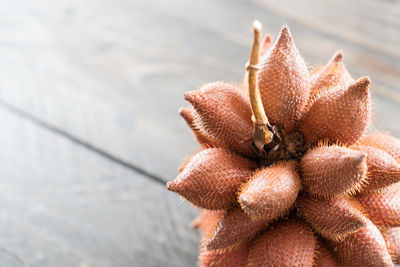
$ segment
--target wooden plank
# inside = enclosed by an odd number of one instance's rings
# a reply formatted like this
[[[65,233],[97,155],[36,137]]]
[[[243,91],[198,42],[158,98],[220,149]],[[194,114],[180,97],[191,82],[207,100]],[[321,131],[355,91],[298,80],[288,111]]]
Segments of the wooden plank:
[[[195,266],[198,250],[198,237],[196,232],[188,226],[196,212],[172,193],[166,191],[163,185],[156,183],[70,141],[0,108],[0,145],[1,149],[0,158],[1,163],[0,174],[0,224],[0,265],[9,267],[20,266],[103,266]]]
[[[370,75],[373,81],[373,89],[379,98],[389,100],[381,102],[385,111],[393,108],[391,113],[385,114],[389,119],[376,118],[382,122],[379,126],[400,135],[393,126],[390,115],[400,112],[400,94],[398,88],[400,81],[400,60],[353,43],[342,36],[337,29],[326,34],[318,28],[311,27],[313,21],[305,23],[291,12],[289,17],[275,10],[261,8],[257,3],[222,0],[186,1],[182,0],[166,1],[125,0],[107,1],[88,0],[84,2],[39,0],[34,3],[30,1],[11,1],[0,13],[0,99],[19,108],[130,163],[140,166],[168,180],[173,178],[182,158],[197,147],[190,132],[177,114],[177,109],[185,104],[182,95],[184,91],[192,89],[203,83],[216,80],[237,81],[242,79],[251,39],[250,25],[254,18],[261,18],[266,30],[276,35],[283,22],[289,22],[300,51],[310,64],[319,64],[328,60],[337,49],[344,49],[346,56],[345,60],[353,76]],[[292,5],[281,5],[289,10]],[[320,14],[317,19],[324,20]]]
[[[252,2],[256,3],[260,6],[274,13],[287,18],[305,27],[317,30],[322,33],[337,36],[345,41],[370,50],[396,58],[396,60],[400,60],[400,54],[398,47],[400,44],[400,24],[398,18],[400,14],[400,7],[396,2],[371,0],[341,1],[328,0],[315,2],[311,0],[293,1],[288,0],[280,1],[276,0],[268,1],[253,0]]]

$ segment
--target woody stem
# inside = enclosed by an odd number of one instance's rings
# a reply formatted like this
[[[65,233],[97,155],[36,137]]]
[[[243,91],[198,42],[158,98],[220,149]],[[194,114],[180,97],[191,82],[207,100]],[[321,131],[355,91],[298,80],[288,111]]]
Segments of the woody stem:
[[[254,130],[253,141],[255,146],[260,153],[264,152],[263,151],[264,144],[269,144],[273,139],[273,133],[269,130],[268,126],[270,126],[266,115],[264,109],[261,99],[260,92],[258,86],[257,79],[259,68],[258,66],[259,62],[259,55],[261,35],[261,29],[262,27],[259,21],[255,20],[253,23],[253,27],[254,37],[249,59],[249,62],[246,68],[248,72],[248,88],[252,111],[254,116],[253,120],[254,124]]]

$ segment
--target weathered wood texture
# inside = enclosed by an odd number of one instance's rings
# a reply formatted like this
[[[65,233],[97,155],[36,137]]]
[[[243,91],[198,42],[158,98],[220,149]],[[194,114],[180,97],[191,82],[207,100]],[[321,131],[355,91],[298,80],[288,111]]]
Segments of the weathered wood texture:
[[[400,137],[400,124],[397,117],[400,111],[400,3],[394,0],[317,1],[205,0],[198,1],[176,0],[119,0],[51,1],[0,0],[0,144],[2,148],[0,174],[0,220],[0,266],[194,266],[196,261],[198,236],[188,225],[195,212],[171,193],[166,192],[162,184],[152,181],[148,172],[165,181],[173,178],[182,157],[197,147],[189,130],[177,114],[178,108],[184,105],[182,93],[204,83],[217,80],[238,81],[242,79],[251,41],[250,24],[255,17],[264,23],[264,31],[277,35],[282,24],[288,22],[298,47],[310,66],[326,62],[337,49],[345,51],[345,62],[353,76],[369,75],[372,79],[376,111],[375,126]]]
[[[198,237],[195,231],[190,228],[188,223],[195,213],[190,207],[152,181],[89,151],[85,148],[4,110],[0,108],[0,145],[1,149],[0,158],[1,163],[0,202],[0,266],[111,266],[191,266],[196,262]]]
[[[177,114],[177,109],[183,105],[182,93],[206,82],[217,80],[236,81],[242,79],[251,39],[250,25],[253,18],[259,18],[264,24],[264,29],[276,35],[284,21],[289,23],[300,51],[310,64],[320,64],[328,60],[337,49],[343,49],[346,55],[345,60],[353,76],[371,75],[378,109],[377,125],[400,136],[400,126],[380,120],[387,108],[392,113],[399,112],[400,94],[397,86],[400,82],[400,50],[391,49],[400,39],[398,15],[400,6],[389,2],[362,1],[329,1],[285,3],[278,5],[279,1],[191,1],[181,0],[168,1],[122,0],[113,1],[99,0],[75,1],[71,0],[61,1],[41,0],[37,1],[7,1],[0,10],[0,71],[1,99],[24,110],[129,162],[142,166],[168,180],[176,174],[175,169],[184,155],[192,151],[195,145],[189,132]],[[372,4],[380,6],[375,9]]]

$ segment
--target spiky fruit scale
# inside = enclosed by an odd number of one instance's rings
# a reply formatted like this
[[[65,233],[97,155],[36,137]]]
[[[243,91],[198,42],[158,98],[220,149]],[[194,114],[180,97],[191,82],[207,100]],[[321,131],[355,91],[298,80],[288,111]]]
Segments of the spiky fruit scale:
[[[316,245],[316,240],[312,232],[308,226],[294,218],[289,218],[289,219],[277,222],[270,226],[265,233],[261,235],[255,240],[250,249],[248,264],[249,267],[268,266],[298,266],[311,267],[314,261]]]
[[[209,250],[203,247],[200,252],[199,259],[199,267],[240,267],[247,266],[248,257],[249,251],[249,246],[247,242],[231,248],[224,250]]]
[[[389,154],[399,162],[400,162],[400,139],[398,139],[388,134],[377,132],[373,132],[368,134],[359,140],[359,144],[367,146],[371,146],[382,150],[388,153]]]
[[[269,51],[272,46],[273,48],[273,43],[272,36],[270,34],[266,34],[262,43],[262,45],[260,51],[260,56],[263,56]]]
[[[331,143],[353,144],[364,134],[370,121],[371,98],[369,90],[370,80],[368,77],[364,77],[347,86],[328,92],[317,99],[300,123],[300,130],[304,135],[307,142],[311,144],[315,144],[320,140],[325,140]]]
[[[383,230],[382,232],[384,239],[385,239],[388,250],[392,258],[393,263],[400,264],[400,227],[391,227]]]
[[[212,231],[214,231],[217,224],[221,219],[225,213],[225,211],[223,210],[211,210],[201,209],[200,214],[197,218],[192,221],[192,227],[197,228],[201,231],[202,234],[206,236],[208,234]]]
[[[265,58],[261,64],[261,70],[259,74],[259,82],[261,97],[267,116],[271,123],[278,125],[288,132],[292,131],[296,123],[301,116],[305,107],[310,91],[309,76],[306,64],[301,56],[294,43],[291,35],[287,26],[283,26],[275,46],[270,49]]]
[[[315,266],[320,267],[338,267],[338,261],[334,253],[333,252],[323,241],[319,240],[317,243],[317,257]]]
[[[166,187],[170,190],[178,193],[197,206],[207,209],[225,209],[230,207],[235,202],[236,192],[241,184],[249,178],[252,172],[251,168],[255,166],[254,162],[222,148],[210,148],[202,151],[195,155],[175,180],[168,183]]]
[[[366,154],[343,147],[337,146],[321,146],[310,150],[302,157],[300,164],[300,172],[302,177],[302,181],[306,191],[317,197],[329,198],[348,193],[357,192],[360,188],[360,186],[366,178],[365,176],[367,172]]]
[[[389,227],[393,227],[400,226],[400,186],[392,186],[391,188],[381,192],[373,192],[364,194],[357,196],[357,199],[368,216],[376,225]]]
[[[343,87],[351,83],[352,79],[345,66],[343,62],[343,52],[338,50],[335,54],[327,64],[319,70],[311,75],[310,80],[310,95],[309,102],[313,103],[317,99],[325,93],[335,87]]]
[[[296,203],[299,213],[312,227],[318,233],[329,240],[341,240],[345,237],[361,228],[366,226],[367,220],[352,202],[349,198],[342,197],[330,200],[322,199],[317,199],[306,196],[301,196]]]
[[[220,82],[207,84],[194,91],[186,92],[184,97],[193,107],[195,112],[193,124],[195,129],[210,140],[215,140],[214,142],[234,151],[246,155],[251,155],[252,151],[248,145],[252,137],[251,109],[248,101],[240,90],[228,84]],[[227,117],[234,119],[232,120],[226,120]],[[243,140],[238,143],[237,140]]]
[[[228,247],[239,243],[244,240],[251,238],[266,227],[269,222],[263,218],[252,218],[245,213],[241,208],[237,207],[230,210],[223,216],[217,225],[214,233],[210,237],[206,244],[208,249],[219,249]]]
[[[362,189],[365,191],[371,191],[384,188],[395,183],[400,182],[400,164],[390,155],[382,150],[369,146],[356,146],[355,149],[362,152],[366,153],[367,157],[367,164],[368,168],[367,179],[367,185]]]
[[[218,146],[218,144],[215,140],[211,140],[199,129],[197,127],[195,123],[195,113],[193,109],[187,108],[181,108],[179,111],[180,114],[185,121],[192,130],[198,143],[200,143],[202,147],[205,147]]]
[[[300,178],[295,169],[297,163],[294,161],[287,161],[278,163],[263,169],[257,172],[251,177],[249,181],[243,184],[239,197],[239,202],[246,213],[253,217],[264,218],[269,221],[277,218],[285,214],[294,203],[301,188]]]
[[[199,266],[231,266],[391,266],[400,259],[400,211],[400,140],[383,133],[366,133],[371,117],[370,79],[366,76],[354,81],[344,65],[342,51],[337,52],[326,65],[314,68],[309,72],[295,45],[288,27],[284,25],[274,45],[269,34],[261,41],[260,23],[253,24],[254,38],[244,86],[238,88],[222,82],[207,84],[184,94],[191,107],[179,110],[181,115],[193,131],[196,139],[201,144],[201,151],[187,158],[180,168],[178,177],[166,185],[168,189],[177,193],[202,209],[201,214],[192,224],[202,232],[203,242],[200,251]]]
[[[370,222],[367,226],[360,229],[354,233],[349,235],[342,241],[336,245],[336,250],[341,262],[346,266],[352,267],[367,266],[380,266],[384,267],[393,266],[390,254],[388,253],[385,241],[381,233],[375,225]]]

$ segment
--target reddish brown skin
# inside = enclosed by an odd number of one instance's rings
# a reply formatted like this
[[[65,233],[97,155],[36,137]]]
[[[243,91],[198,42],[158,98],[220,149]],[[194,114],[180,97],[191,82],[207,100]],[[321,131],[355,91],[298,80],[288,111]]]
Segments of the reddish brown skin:
[[[298,210],[301,215],[313,228],[318,233],[330,240],[340,240],[361,228],[366,226],[367,220],[357,208],[348,198],[342,197],[330,200],[317,199],[309,196],[300,196],[296,204]]]
[[[385,229],[382,232],[384,239],[385,239],[388,250],[392,258],[393,263],[400,264],[400,227],[393,227]]]
[[[278,266],[283,267],[288,266],[307,266],[311,267],[313,264],[316,246],[316,240],[312,232],[308,226],[294,218],[290,218],[290,219],[278,222],[270,226],[265,233],[260,236],[255,240],[250,248],[248,267],[263,266]]]
[[[272,220],[281,216],[289,210],[293,205],[301,188],[300,178],[295,169],[297,164],[295,161],[288,161],[284,162],[281,162],[256,172],[248,182],[244,184],[239,195],[239,202],[246,213],[253,217],[265,218],[267,220]]]
[[[373,132],[368,134],[359,140],[359,144],[363,145],[370,146],[380,149],[386,152],[396,159],[400,164],[400,139],[394,137],[384,133],[378,132]]]
[[[316,197],[329,198],[344,194],[344,193],[357,191],[361,186],[362,182],[366,179],[367,167],[365,153],[352,150],[344,147],[336,146],[321,146],[308,151],[301,160],[300,165],[300,172],[305,190]]]
[[[351,84],[346,88],[334,90],[321,96],[315,102],[300,123],[300,130],[309,144],[315,144],[321,140],[325,140],[333,144],[338,143],[350,145],[356,142],[365,132],[370,122],[371,97],[369,90],[370,82],[369,78],[364,77]]]
[[[236,193],[242,183],[246,181],[251,176],[252,170],[251,168],[255,165],[253,161],[244,158],[234,153],[221,148],[211,148],[202,151],[195,155],[175,180],[171,181],[167,185],[168,190],[178,193],[197,206],[207,209],[225,209],[231,207],[236,198]]]
[[[388,252],[385,241],[381,233],[375,225],[371,221],[366,228],[364,227],[349,235],[341,242],[336,245],[336,251],[342,264],[346,266],[353,267],[367,266],[386,267],[393,266],[391,259],[391,257]]]
[[[187,92],[184,95],[185,99],[193,106],[195,112],[193,125],[201,134],[210,140],[215,140],[216,143],[243,155],[252,156],[253,152],[249,144],[252,139],[253,133],[253,125],[251,119],[252,114],[249,100],[245,96],[239,89],[227,84],[220,82],[207,84],[196,90]],[[236,141],[241,140],[241,142]]]
[[[209,250],[205,248],[201,249],[199,257],[199,267],[239,267],[247,266],[248,257],[249,251],[249,247],[248,243],[242,243],[232,248],[224,250]]]
[[[311,75],[310,82],[310,99],[312,103],[322,95],[337,86],[342,87],[347,85],[351,83],[352,79],[345,66],[343,62],[343,52],[337,51],[333,56],[328,63],[319,70]]]
[[[377,225],[382,226],[393,227],[400,226],[400,185],[396,184],[396,186],[393,186],[389,189],[385,190],[381,192],[372,192],[364,194],[357,196],[358,201],[361,205],[363,209],[368,215],[369,219]]]
[[[400,229],[387,227],[398,223],[398,210],[397,193],[390,193],[400,180],[400,140],[382,133],[365,133],[371,117],[370,81],[368,77],[361,78],[354,82],[344,66],[342,52],[337,52],[326,65],[313,68],[310,75],[286,25],[282,29],[276,43],[268,35],[261,45],[261,60],[258,84],[261,99],[270,124],[268,130],[274,134],[273,142],[267,141],[263,151],[252,149],[253,131],[252,113],[247,85],[238,88],[222,82],[206,84],[197,90],[185,93],[185,98],[193,107],[180,109],[181,114],[193,131],[203,150],[188,159],[180,168],[178,178],[167,184],[169,190],[176,192],[204,210],[193,225],[202,231],[204,241],[199,260],[199,266],[390,266],[399,260]],[[253,71],[258,66],[249,66]],[[320,240],[317,246],[315,236]],[[257,34],[257,22],[254,29]]]
[[[340,266],[336,257],[332,250],[322,241],[318,239],[317,252],[317,257],[315,266],[318,267],[338,267]]]
[[[192,159],[193,155],[189,155],[185,157],[182,161],[182,163],[178,169],[178,173],[181,173],[186,167],[190,161]]]
[[[260,51],[260,56],[262,57],[266,55],[266,54],[273,46],[274,45],[272,36],[270,34],[266,34],[262,43],[262,45]]]
[[[262,218],[254,219],[249,216],[239,207],[230,210],[226,213],[219,223],[215,231],[208,241],[207,246],[208,249],[219,249],[234,245],[238,243],[243,240],[246,240],[252,237],[260,231],[266,228],[268,224],[266,220]]]
[[[384,188],[395,183],[400,182],[400,164],[390,155],[382,150],[369,146],[356,146],[355,149],[362,152],[366,153],[367,157],[367,164],[368,168],[367,179],[368,184],[362,188],[365,191],[372,191]]]
[[[213,146],[218,146],[218,144],[215,140],[211,140],[206,136],[198,129],[196,127],[194,123],[195,120],[194,113],[193,109],[187,108],[182,108],[178,111],[182,117],[191,129],[192,130],[196,140],[201,146],[205,148]]]
[[[215,230],[215,228],[217,224],[221,219],[225,213],[225,211],[223,210],[210,210],[202,209],[199,216],[192,221],[192,227],[197,228],[199,229],[204,236],[209,235],[211,231]]]
[[[287,132],[291,132],[304,111],[310,91],[309,74],[305,63],[294,43],[288,28],[284,26],[281,31],[276,44],[267,54],[262,63],[258,78],[258,82],[262,100],[266,114],[271,124],[277,125]]]

